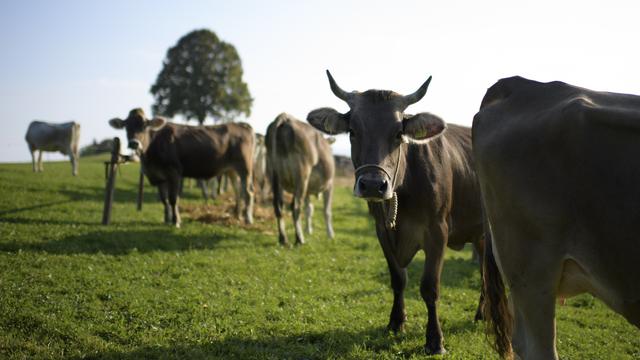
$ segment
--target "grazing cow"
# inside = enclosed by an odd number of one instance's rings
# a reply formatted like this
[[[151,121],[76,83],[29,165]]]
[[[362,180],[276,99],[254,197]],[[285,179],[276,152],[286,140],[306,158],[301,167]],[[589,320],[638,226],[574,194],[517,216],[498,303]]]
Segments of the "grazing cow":
[[[304,200],[307,233],[312,234],[312,223],[313,205],[310,201],[310,195],[322,193],[326,231],[329,238],[334,239],[332,224],[331,206],[333,189],[334,163],[331,148],[327,140],[317,131],[309,125],[296,119],[288,114],[282,113],[269,125],[266,135],[267,159],[267,170],[273,192],[273,203],[278,225],[280,244],[284,245],[288,244],[282,217],[283,199],[283,189],[293,194],[292,208],[296,238],[296,244],[304,244],[304,237],[300,220],[301,205]]]
[[[485,281],[487,319],[493,322],[492,328],[497,335],[495,347],[503,357],[511,357],[511,339],[515,352],[523,359],[558,359],[555,344],[555,297],[564,298],[587,292],[599,298],[634,325],[640,328],[640,244],[637,235],[640,231],[640,163],[637,158],[640,148],[640,96],[593,91],[559,82],[542,83],[518,77],[501,79],[488,90],[473,123],[473,151],[492,237],[487,243]],[[503,277],[510,289],[515,322],[513,323],[505,295]]]
[[[267,153],[264,135],[256,134],[256,143],[254,153],[253,176],[254,174],[254,193],[259,202],[265,202],[268,196],[269,186],[267,177],[266,164]]]
[[[253,219],[252,162],[254,143],[253,129],[246,123],[228,123],[220,125],[198,127],[168,123],[161,116],[148,121],[141,109],[133,109],[126,120],[116,118],[109,121],[110,125],[117,129],[126,128],[129,148],[142,152],[143,171],[152,185],[158,186],[160,197],[165,207],[165,222],[180,227],[180,219],[177,203],[181,177],[208,179],[224,173],[232,173],[240,177],[241,189],[236,189],[236,214],[240,215],[240,201],[244,198],[244,216],[246,223],[251,224]],[[156,131],[151,140],[150,129]],[[237,180],[231,182],[237,185]]]
[[[403,96],[391,91],[371,90],[362,93],[343,91],[327,70],[331,89],[336,96],[348,104],[350,111],[344,115],[331,108],[320,108],[309,113],[307,120],[315,127],[329,134],[349,133],[352,159],[355,171],[354,195],[368,201],[369,209],[375,220],[377,235],[389,268],[394,297],[388,328],[396,332],[402,329],[406,319],[403,293],[407,280],[406,267],[421,248],[426,254],[420,290],[428,311],[425,350],[430,354],[444,354],[443,338],[437,312],[441,271],[446,246],[460,251],[467,242],[478,244],[483,236],[483,220],[479,188],[473,167],[471,152],[471,132],[469,128],[453,125],[446,126],[440,118],[429,113],[410,115],[403,113],[408,106],[420,100],[426,93],[431,77],[412,95]]]
[[[25,137],[31,153],[34,173],[43,171],[42,156],[43,151],[52,152],[58,151],[65,155],[69,155],[72,166],[72,175],[78,176],[78,147],[80,132],[80,123],[72,122],[57,124],[40,121],[32,121],[29,126]],[[40,151],[39,152],[36,162],[36,151]]]

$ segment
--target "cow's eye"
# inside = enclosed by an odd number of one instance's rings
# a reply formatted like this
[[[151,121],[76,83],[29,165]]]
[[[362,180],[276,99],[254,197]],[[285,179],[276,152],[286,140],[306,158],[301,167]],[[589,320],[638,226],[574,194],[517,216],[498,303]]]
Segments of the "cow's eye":
[[[404,132],[400,131],[396,134],[396,139],[398,140],[402,140],[403,138],[403,133]]]
[[[353,129],[349,129],[349,134],[350,138],[351,138],[355,137],[355,133]]]

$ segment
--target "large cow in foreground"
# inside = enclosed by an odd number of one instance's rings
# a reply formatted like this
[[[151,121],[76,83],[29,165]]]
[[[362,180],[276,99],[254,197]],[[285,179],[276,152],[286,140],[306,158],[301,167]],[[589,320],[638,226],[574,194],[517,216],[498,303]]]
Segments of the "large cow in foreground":
[[[70,122],[57,124],[40,121],[32,121],[29,126],[25,137],[31,153],[34,173],[43,171],[42,156],[43,151],[52,152],[61,152],[62,154],[70,156],[70,160],[72,165],[72,173],[74,176],[78,175],[78,148],[80,132],[80,125],[75,122]],[[36,161],[36,154],[39,150],[38,156]]]
[[[437,311],[441,271],[446,247],[460,250],[467,243],[479,244],[483,236],[483,220],[479,189],[471,158],[471,132],[469,128],[455,125],[446,126],[440,118],[429,113],[405,114],[404,109],[420,100],[426,93],[431,77],[414,94],[403,96],[391,91],[371,90],[362,93],[342,91],[327,70],[332,92],[348,104],[350,111],[344,114],[330,108],[323,108],[312,111],[307,120],[315,127],[329,134],[349,133],[356,180],[353,194],[368,201],[370,211],[375,219],[377,235],[389,267],[394,297],[388,328],[396,332],[402,329],[406,318],[403,292],[407,282],[407,267],[418,250],[422,249],[426,255],[420,290],[428,311],[425,350],[431,354],[444,354],[443,338]]]
[[[473,123],[473,150],[493,240],[487,244],[485,277],[488,317],[497,336],[496,347],[502,357],[511,357],[511,342],[516,353],[523,359],[557,359],[555,344],[555,300],[587,292],[599,298],[640,329],[640,203],[640,96],[593,91],[559,82],[542,83],[516,77],[500,80],[488,90]],[[510,290],[515,320],[514,324],[507,304],[499,269]]]
[[[313,205],[310,201],[310,195],[322,193],[324,204],[324,213],[326,230],[329,238],[334,238],[331,209],[334,172],[334,162],[329,142],[316,130],[309,125],[296,119],[288,114],[282,113],[269,125],[266,135],[267,159],[267,171],[273,192],[273,203],[278,225],[279,235],[279,242],[283,245],[287,245],[287,238],[282,217],[283,203],[283,189],[293,194],[293,201],[292,208],[296,239],[296,244],[304,244],[304,236],[300,221],[301,207],[304,202],[307,230],[307,234],[312,232],[312,222]]]
[[[253,223],[252,159],[254,146],[254,132],[248,124],[240,123],[228,123],[220,125],[198,127],[169,123],[164,118],[158,117],[148,121],[141,109],[133,109],[125,120],[116,118],[109,121],[110,125],[117,129],[126,128],[129,148],[141,152],[144,172],[151,184],[158,187],[161,200],[165,207],[165,221],[179,227],[181,222],[177,205],[180,181],[184,177],[200,179],[207,179],[226,173],[231,173],[240,177],[241,189],[236,189],[236,213],[240,214],[240,200],[244,197],[244,216],[246,223]],[[150,130],[156,131],[151,140]],[[237,185],[237,180],[231,182]]]

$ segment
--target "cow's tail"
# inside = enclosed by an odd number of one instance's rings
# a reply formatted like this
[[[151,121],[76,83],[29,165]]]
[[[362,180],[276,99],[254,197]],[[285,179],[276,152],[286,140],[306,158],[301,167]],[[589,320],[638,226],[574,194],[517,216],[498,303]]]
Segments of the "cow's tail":
[[[498,268],[493,251],[492,239],[487,227],[485,243],[483,280],[483,284],[485,296],[485,301],[483,309],[483,314],[486,321],[487,333],[493,336],[492,346],[497,351],[501,358],[512,359],[512,350],[511,341],[513,321],[508,305],[505,286]]]

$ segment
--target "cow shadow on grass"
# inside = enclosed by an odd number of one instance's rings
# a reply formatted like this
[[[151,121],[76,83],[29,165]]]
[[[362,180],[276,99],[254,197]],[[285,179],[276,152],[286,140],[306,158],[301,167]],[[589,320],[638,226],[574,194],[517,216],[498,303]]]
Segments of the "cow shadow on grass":
[[[163,359],[167,358],[196,359],[312,359],[343,358],[351,356],[359,357],[354,352],[362,357],[364,350],[368,353],[388,353],[392,351],[400,357],[409,358],[424,355],[422,345],[407,349],[398,350],[397,345],[403,341],[403,335],[395,336],[390,334],[382,327],[353,331],[339,329],[321,332],[307,332],[284,336],[257,336],[253,338],[247,337],[227,336],[223,339],[215,340],[205,343],[179,344],[164,346],[143,346],[130,351],[110,351],[95,353],[88,356],[78,357],[71,359]]]
[[[233,235],[217,233],[209,233],[205,235],[180,232],[179,230],[169,229],[130,230],[124,231],[120,230],[104,229],[83,234],[68,236],[60,239],[30,243],[16,242],[0,243],[0,251],[15,252],[19,251],[46,252],[52,254],[92,254],[125,255],[132,252],[177,251],[184,251],[215,248],[219,245],[220,241],[229,239],[236,240]]]
[[[449,287],[467,289],[471,291],[480,291],[481,285],[479,265],[470,260],[457,257],[445,259],[441,276],[441,287]],[[408,282],[405,291],[405,296],[410,297],[421,298],[420,292],[419,288],[424,266],[424,260],[416,258],[407,266]],[[382,271],[375,274],[377,280],[386,285],[390,286],[390,280],[388,271]]]

